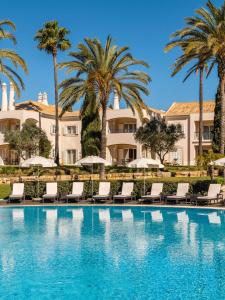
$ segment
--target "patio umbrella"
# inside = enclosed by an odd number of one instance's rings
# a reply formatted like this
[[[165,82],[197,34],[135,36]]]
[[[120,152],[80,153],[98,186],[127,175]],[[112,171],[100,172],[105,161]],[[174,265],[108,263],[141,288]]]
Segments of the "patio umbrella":
[[[52,167],[56,166],[56,165],[53,160],[45,158],[46,157],[36,156],[34,157],[33,157],[23,161],[20,165],[21,165],[21,167],[39,166],[46,167]]]
[[[90,165],[92,168],[92,175],[93,173],[93,165],[96,164],[105,164],[103,165],[108,166],[112,164],[110,163],[106,160],[98,156],[88,156],[86,157],[85,157],[79,160],[75,163],[75,166],[88,165]],[[92,188],[92,197],[93,195],[93,180],[91,176]]]
[[[39,196],[39,167],[53,167],[57,166],[52,159],[48,159],[44,157],[38,156],[34,156],[36,157],[33,157],[23,161],[20,165],[22,167],[30,167],[35,166],[37,167],[38,175],[38,183],[37,190],[38,198]]]
[[[144,195],[145,193],[145,169],[148,168],[155,168],[159,169],[160,168],[164,168],[164,164],[163,166],[159,161],[149,158],[142,158],[134,160],[127,164],[128,167],[133,168],[142,168],[144,171]]]
[[[219,166],[223,166],[224,168],[225,164],[225,157],[218,159],[214,161],[213,162],[214,165]]]

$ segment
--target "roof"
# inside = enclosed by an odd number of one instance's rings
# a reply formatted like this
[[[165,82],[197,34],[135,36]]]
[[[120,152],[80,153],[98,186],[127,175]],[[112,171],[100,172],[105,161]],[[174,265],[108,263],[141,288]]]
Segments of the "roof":
[[[195,114],[199,113],[199,102],[195,101],[197,102],[174,102],[170,107],[166,113],[165,116],[169,116],[186,115]],[[203,104],[203,112],[206,113],[213,113],[215,108],[215,101],[205,101]]]
[[[26,110],[32,109],[37,110],[45,114],[50,115],[55,115],[55,106],[53,105],[46,105],[42,103],[35,101],[31,100],[27,100],[29,101],[26,101],[16,104],[16,109],[28,109]],[[80,113],[79,111],[73,111],[71,112],[65,112],[63,115],[63,117],[79,117]],[[61,109],[59,106],[59,114],[61,113]]]
[[[147,107],[153,112],[160,114],[165,114],[165,111],[160,109],[156,109],[149,106]]]

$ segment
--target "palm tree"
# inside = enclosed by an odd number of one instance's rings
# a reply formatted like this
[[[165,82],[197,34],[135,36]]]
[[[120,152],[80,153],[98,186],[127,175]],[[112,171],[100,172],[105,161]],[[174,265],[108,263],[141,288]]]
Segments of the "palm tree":
[[[177,31],[174,35],[175,40],[167,46],[168,50],[171,46],[173,49],[173,45],[175,42],[177,46],[182,45],[184,39],[188,41],[188,45],[185,50],[185,55],[193,52],[199,55],[205,54],[206,55],[205,59],[207,60],[212,59],[212,64],[210,69],[217,63],[218,70],[221,100],[221,116],[220,125],[221,129],[220,134],[220,152],[224,155],[225,143],[225,42],[225,2],[221,7],[217,8],[210,0],[206,3],[208,9],[202,8],[196,10],[196,16],[188,18],[186,20],[187,27],[181,30]]]
[[[0,49],[0,73],[4,76],[9,79],[9,80],[13,85],[15,89],[17,96],[20,96],[21,90],[25,87],[22,79],[18,74],[12,67],[7,65],[4,60],[8,60],[10,62],[17,68],[18,66],[22,68],[26,73],[28,72],[26,64],[22,57],[15,52],[15,51],[7,49]],[[8,26],[11,30],[15,31],[16,29],[15,25],[12,21],[8,20],[4,20],[0,21],[0,41],[3,40],[7,39],[11,40],[15,45],[16,43],[16,39],[13,33],[5,29],[4,30],[5,26]]]
[[[202,147],[203,125],[203,99],[204,101],[203,92],[203,91],[204,70],[208,71],[208,66],[206,60],[207,60],[207,56],[205,53],[201,54],[195,53],[192,49],[192,52],[186,54],[186,49],[189,45],[189,41],[181,37],[180,41],[179,39],[179,45],[177,45],[177,40],[172,42],[167,45],[166,50],[166,51],[178,46],[183,50],[183,54],[179,57],[177,58],[175,63],[173,66],[173,71],[171,75],[173,77],[187,65],[191,63],[192,61],[194,62],[193,66],[189,68],[183,81],[184,82],[193,74],[199,73],[199,123],[198,136],[199,140],[198,155],[201,156],[203,152]]]
[[[146,108],[142,98],[142,94],[149,95],[146,85],[150,82],[150,78],[144,71],[131,71],[129,67],[140,65],[148,67],[146,63],[142,61],[134,59],[132,55],[128,52],[129,48],[112,45],[112,38],[108,36],[105,46],[101,44],[99,40],[86,38],[83,43],[78,44],[78,51],[70,53],[72,60],[59,65],[60,68],[66,68],[68,72],[76,71],[76,76],[65,80],[59,85],[62,90],[60,96],[60,103],[64,112],[71,105],[83,99],[88,93],[95,94],[97,105],[101,110],[101,157],[106,159],[106,115],[107,109],[110,103],[110,96],[114,93],[118,94],[119,99],[123,99],[133,112],[136,110],[142,117],[142,109]],[[105,177],[105,169],[102,165],[100,175],[102,179]]]
[[[58,101],[58,85],[57,66],[57,62],[56,60],[58,51],[65,51],[71,47],[70,41],[65,37],[70,33],[67,29],[63,27],[59,27],[58,22],[56,21],[50,21],[45,23],[42,29],[38,30],[34,39],[38,41],[38,48],[45,51],[49,54],[51,54],[53,58],[54,74],[54,79],[55,101],[55,163],[59,166],[59,124]]]

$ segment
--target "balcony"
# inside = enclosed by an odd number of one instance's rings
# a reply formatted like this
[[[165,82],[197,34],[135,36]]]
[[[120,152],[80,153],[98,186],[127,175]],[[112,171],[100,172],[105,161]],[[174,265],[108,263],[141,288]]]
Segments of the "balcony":
[[[206,141],[207,142],[212,141],[212,137],[213,138],[212,132],[210,132],[206,131],[208,132],[203,132],[202,137],[202,141]],[[194,137],[194,141],[198,141],[199,139],[199,132],[195,132]]]
[[[116,133],[135,133],[136,132],[136,128],[131,128],[129,129],[109,129],[108,133],[113,133],[111,134]]]

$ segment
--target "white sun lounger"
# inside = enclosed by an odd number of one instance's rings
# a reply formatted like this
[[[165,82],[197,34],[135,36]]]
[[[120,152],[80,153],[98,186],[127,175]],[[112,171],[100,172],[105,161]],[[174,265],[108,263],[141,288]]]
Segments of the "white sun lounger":
[[[170,195],[166,196],[166,202],[165,200],[166,204],[168,201],[173,202],[175,201],[177,205],[180,201],[184,201],[185,200],[187,204],[187,196],[189,189],[189,183],[178,183],[177,190],[176,194],[174,195]]]
[[[13,186],[12,193],[9,197],[8,202],[15,201],[19,201],[19,202],[23,201],[25,196],[24,195],[24,183],[13,183]]]
[[[222,202],[223,200],[223,195],[224,194],[220,193],[221,189],[221,184],[210,184],[207,195],[205,196],[199,196],[195,197],[195,204],[197,205],[199,203],[205,203],[210,204],[213,200],[214,202],[215,203]]]
[[[153,183],[151,188],[151,192],[148,194],[141,197],[142,198],[138,201],[142,203],[146,201],[153,202],[160,202],[161,200],[161,196],[163,189],[163,183]]]
[[[72,193],[67,195],[66,196],[67,202],[71,202],[72,200],[79,201],[83,199],[84,186],[84,182],[73,182],[72,191]]]
[[[97,201],[95,200],[103,201],[107,200],[111,200],[110,190],[110,186],[111,186],[110,182],[100,182],[99,185],[99,190],[98,194],[93,196],[94,203],[95,202]]]
[[[134,183],[132,182],[123,182],[122,189],[122,190],[121,194],[117,195],[113,195],[115,196],[113,198],[114,202],[118,200],[123,200],[125,204],[126,199],[127,200],[131,200],[135,198],[133,194]]]
[[[53,182],[49,183],[46,183],[46,194],[43,195],[43,203],[45,200],[49,200],[54,202],[55,201],[58,199],[57,184],[57,182]]]

